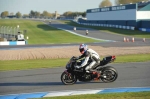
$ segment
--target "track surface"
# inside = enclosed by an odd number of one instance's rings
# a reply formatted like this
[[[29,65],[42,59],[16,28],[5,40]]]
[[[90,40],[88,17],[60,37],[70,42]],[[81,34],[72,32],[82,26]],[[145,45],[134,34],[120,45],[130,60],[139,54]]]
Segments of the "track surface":
[[[117,41],[115,42],[110,42],[94,43],[87,43],[87,44],[100,46],[107,47],[126,47],[141,46],[150,46],[150,39],[146,39],[146,43],[145,41],[144,43],[142,39],[144,38],[134,38],[135,40],[134,44],[133,42],[131,42],[132,37],[129,36],[125,36],[126,37],[128,37],[130,40],[130,42],[123,42],[123,38],[124,40],[124,35],[119,35],[103,32],[101,31],[88,28],[76,27],[77,29],[75,32],[78,34],[84,35],[85,37],[85,30],[89,29],[87,30],[89,30],[89,35],[87,36],[96,38],[100,39],[111,40]],[[56,47],[65,46],[80,45],[78,44],[45,44],[47,45],[41,44],[43,45],[28,45],[22,46],[16,45],[18,46],[14,45],[16,46],[0,46],[0,50],[11,49],[29,48],[38,47],[36,48],[43,47]],[[54,27],[58,28],[62,28],[68,30],[73,31],[73,28],[75,27],[64,24],[59,23],[56,21],[52,21],[52,24],[45,23],[47,24]]]
[[[150,74],[149,76],[150,65],[149,67],[150,62],[145,62],[147,63],[133,63],[113,64],[109,64],[109,66],[114,66],[117,70],[119,74],[118,78],[115,82],[111,83],[106,83],[94,81],[90,82],[79,82],[79,80],[76,84],[72,85],[63,85],[60,79],[61,73],[66,69],[64,68],[43,69],[27,70],[20,71],[0,72],[0,93],[1,95],[4,94],[24,93],[41,92],[55,91],[70,90],[87,89],[106,88],[125,87],[145,87],[150,86]]]
[[[88,89],[104,88],[125,87],[145,87],[150,86],[150,77],[149,73],[150,67],[150,62],[146,62],[142,63],[130,63],[114,64],[110,64],[110,65],[115,67],[118,71],[119,75],[118,79],[114,82],[113,83],[93,82],[86,82],[88,83],[82,82],[78,82],[74,85],[71,85],[67,86],[62,84],[60,79],[61,73],[66,69],[64,68],[42,69],[29,70],[17,71],[0,72],[0,95],[9,94],[28,93],[33,92],[37,92],[58,91],[67,90]],[[150,46],[150,39],[146,40],[146,42],[142,42],[142,38],[135,38],[135,42],[134,43],[130,42],[126,43],[122,41],[124,36],[111,34],[107,33],[104,33],[100,31],[91,29],[88,29],[90,33],[89,32],[89,36],[102,39],[113,40],[118,41],[116,42],[98,43],[94,44],[90,43],[88,44],[93,45],[108,47],[122,47],[129,46],[127,47],[134,46]],[[1,51],[2,50],[26,48],[35,47],[52,47],[65,46],[80,45],[78,44],[59,44],[55,45],[35,45],[15,46],[0,46]],[[51,25],[58,28],[63,28],[72,31],[73,27],[55,22],[51,24]],[[85,35],[85,28],[77,28],[77,33]]]

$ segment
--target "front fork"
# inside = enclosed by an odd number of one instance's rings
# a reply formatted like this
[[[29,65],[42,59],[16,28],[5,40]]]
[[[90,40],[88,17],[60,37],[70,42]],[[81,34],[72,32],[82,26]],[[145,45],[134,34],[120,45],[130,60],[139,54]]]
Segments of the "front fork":
[[[68,72],[68,70],[63,71],[66,73],[69,79],[72,79],[72,74]]]
[[[66,76],[70,76],[72,74],[70,73],[66,70],[64,72],[68,75]]]

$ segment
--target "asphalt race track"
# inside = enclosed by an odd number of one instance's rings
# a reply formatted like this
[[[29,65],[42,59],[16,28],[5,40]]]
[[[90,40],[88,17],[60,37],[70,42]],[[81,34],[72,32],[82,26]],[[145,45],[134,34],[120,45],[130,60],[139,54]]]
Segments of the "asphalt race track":
[[[117,80],[115,82],[111,83],[104,83],[100,81],[99,82],[95,81],[89,82],[79,82],[79,80],[76,84],[72,85],[63,85],[60,79],[61,73],[65,70],[65,66],[64,68],[42,69],[26,70],[18,71],[12,71],[0,72],[0,95],[12,94],[25,93],[41,92],[56,91],[70,90],[87,89],[107,88],[124,87],[149,87],[150,85],[150,77],[149,73],[150,69],[150,62],[139,62],[137,63],[131,63],[107,64],[110,66],[114,66],[117,70],[119,75]],[[89,36],[102,39],[113,40],[118,41],[116,42],[96,43],[93,44],[91,43],[88,44],[107,47],[113,47],[132,46],[150,46],[150,39],[147,39],[146,42],[142,42],[142,38],[135,38],[135,42],[123,42],[123,37],[125,36],[111,34],[102,32],[97,30],[89,29]],[[1,51],[2,50],[9,49],[31,48],[29,47],[49,47],[66,46],[79,45],[77,44],[59,44],[55,45],[35,45],[15,46],[0,46]],[[55,22],[51,24],[51,25],[58,28],[63,28],[72,31],[73,27]],[[84,35],[85,31],[85,28],[77,28],[77,33]]]
[[[115,82],[111,83],[104,83],[100,81],[84,82],[79,82],[79,80],[76,84],[72,85],[63,85],[60,79],[61,74],[65,69],[66,68],[61,68],[45,69],[25,70],[20,71],[0,72],[0,95],[22,93],[44,92],[53,91],[73,90],[86,89],[108,88],[123,87],[145,87],[150,86],[150,74],[149,76],[150,65],[149,67],[150,62],[145,62],[143,63],[131,63],[113,64],[109,64],[109,66],[114,66],[117,70],[119,75],[117,80]]]

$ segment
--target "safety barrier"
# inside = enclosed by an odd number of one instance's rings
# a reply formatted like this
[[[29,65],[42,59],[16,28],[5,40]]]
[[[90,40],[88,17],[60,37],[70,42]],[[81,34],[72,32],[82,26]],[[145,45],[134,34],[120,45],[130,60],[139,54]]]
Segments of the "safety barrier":
[[[124,29],[135,30],[135,27],[131,26],[126,26],[118,25],[104,24],[94,24],[88,23],[84,23],[76,22],[79,24],[91,26],[97,26],[106,27],[117,28]]]
[[[150,29],[143,28],[139,28],[139,30],[147,32],[150,32]]]
[[[0,45],[26,45],[27,43],[27,41],[2,41],[1,40]]]

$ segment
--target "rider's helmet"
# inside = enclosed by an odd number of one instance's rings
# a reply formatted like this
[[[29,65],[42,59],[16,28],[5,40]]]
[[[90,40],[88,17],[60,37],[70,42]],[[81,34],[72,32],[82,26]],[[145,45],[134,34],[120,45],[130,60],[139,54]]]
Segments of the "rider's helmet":
[[[86,52],[88,48],[87,45],[83,44],[80,44],[79,49],[80,53],[83,54]]]

